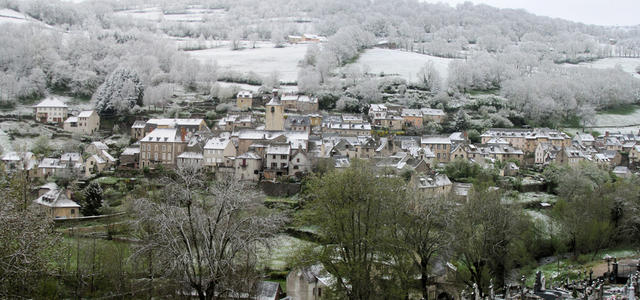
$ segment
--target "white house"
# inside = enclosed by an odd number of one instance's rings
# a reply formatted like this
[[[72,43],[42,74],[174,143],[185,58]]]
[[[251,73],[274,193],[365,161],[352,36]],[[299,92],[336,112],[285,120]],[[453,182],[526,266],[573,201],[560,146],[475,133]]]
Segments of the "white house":
[[[38,104],[34,106],[35,120],[42,123],[53,123],[62,124],[67,117],[68,113],[68,106],[58,99],[54,98],[47,98],[42,101]]]

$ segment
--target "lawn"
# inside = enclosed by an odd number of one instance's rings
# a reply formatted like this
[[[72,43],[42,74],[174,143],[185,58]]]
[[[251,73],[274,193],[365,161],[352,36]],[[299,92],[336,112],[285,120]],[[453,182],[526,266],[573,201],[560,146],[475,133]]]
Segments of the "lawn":
[[[599,115],[605,115],[609,114],[616,115],[631,115],[635,113],[640,107],[638,105],[632,104],[625,104],[621,105],[598,112]]]

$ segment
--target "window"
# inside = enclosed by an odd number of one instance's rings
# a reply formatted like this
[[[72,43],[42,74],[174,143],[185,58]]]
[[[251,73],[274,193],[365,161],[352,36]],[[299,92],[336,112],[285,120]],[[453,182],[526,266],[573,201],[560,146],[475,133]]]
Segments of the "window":
[[[277,163],[271,163],[271,168],[275,169],[276,167],[277,169]]]
[[[162,160],[166,160],[166,153],[163,152],[162,155]]]
[[[286,168],[286,163],[281,163],[281,168]]]
[[[272,155],[272,159],[276,159],[276,155]]]
[[[281,159],[287,159],[287,155],[281,155]]]
[[[162,150],[163,152],[166,151],[166,145],[162,145]]]
[[[71,209],[70,212],[72,215],[75,214],[75,209]]]
[[[154,150],[157,151],[158,151],[158,145],[156,145],[158,144],[154,145]]]
[[[296,162],[299,163],[300,161],[299,157],[298,159],[297,157]]]
[[[154,153],[154,160],[157,161],[158,159],[158,153],[156,153],[158,152]]]

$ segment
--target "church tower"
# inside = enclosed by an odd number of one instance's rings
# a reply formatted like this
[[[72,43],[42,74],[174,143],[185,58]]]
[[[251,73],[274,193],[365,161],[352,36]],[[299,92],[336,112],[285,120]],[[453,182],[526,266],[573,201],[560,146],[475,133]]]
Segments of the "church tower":
[[[266,122],[265,126],[265,130],[270,131],[284,131],[284,107],[281,103],[279,98],[277,95],[277,90],[274,90],[274,95],[272,99],[265,105],[266,109],[265,114],[265,118]]]

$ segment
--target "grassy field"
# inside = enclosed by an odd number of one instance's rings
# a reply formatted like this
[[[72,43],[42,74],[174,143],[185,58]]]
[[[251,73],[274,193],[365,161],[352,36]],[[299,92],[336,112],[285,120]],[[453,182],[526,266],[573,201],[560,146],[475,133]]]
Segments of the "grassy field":
[[[598,114],[603,115],[607,114],[620,115],[631,115],[635,113],[640,107],[638,105],[632,104],[623,104],[625,105],[621,105],[598,112]]]

